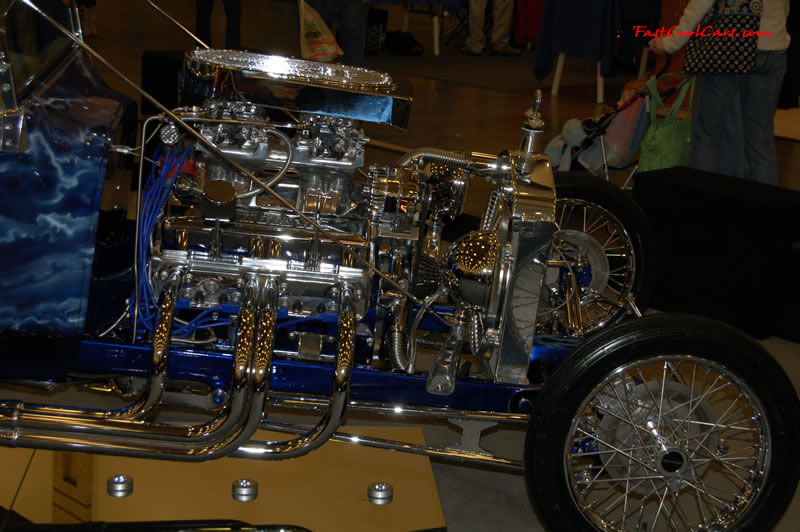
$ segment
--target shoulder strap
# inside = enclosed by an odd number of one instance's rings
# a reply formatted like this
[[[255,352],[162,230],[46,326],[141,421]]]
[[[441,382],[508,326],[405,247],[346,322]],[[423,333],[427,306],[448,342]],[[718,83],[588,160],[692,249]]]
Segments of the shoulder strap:
[[[664,74],[662,77],[677,77],[684,78],[685,81],[681,83],[681,88],[675,103],[672,108],[668,110],[659,92],[657,84],[657,80],[655,76],[651,77],[646,84],[651,96],[652,102],[650,106],[651,123],[655,123],[658,109],[663,108],[665,116],[673,116],[682,105],[685,99],[687,91],[691,85],[691,97],[690,101],[693,101],[694,91],[694,83],[695,77],[682,72]]]
[[[689,105],[690,113],[694,95],[694,91],[696,76],[690,76],[681,84],[681,89],[673,105],[667,115],[669,117],[675,116],[682,106],[685,100],[687,93],[691,92]]]

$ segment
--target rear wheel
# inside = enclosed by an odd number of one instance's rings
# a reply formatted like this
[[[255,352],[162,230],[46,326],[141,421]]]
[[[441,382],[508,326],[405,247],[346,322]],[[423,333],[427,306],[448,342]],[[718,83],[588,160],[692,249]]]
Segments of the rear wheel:
[[[680,315],[657,315],[622,324],[595,335],[566,360],[547,384],[535,404],[526,441],[526,474],[531,500],[548,526],[561,530],[596,529],[608,530],[769,529],[785,511],[797,486],[800,468],[792,450],[800,434],[796,424],[800,415],[797,394],[783,370],[761,346],[735,329],[706,318]]]
[[[649,303],[653,288],[653,234],[650,225],[642,211],[627,195],[614,185],[595,177],[584,174],[559,173],[555,175],[557,194],[556,220],[559,229],[554,235],[554,249],[551,255],[551,262],[569,265],[548,267],[545,278],[545,287],[538,321],[544,328],[543,333],[574,333],[566,323],[568,290],[566,276],[568,268],[576,278],[581,292],[581,320],[584,334],[589,334],[622,319],[631,309],[630,301],[634,302],[639,310],[643,311]]]

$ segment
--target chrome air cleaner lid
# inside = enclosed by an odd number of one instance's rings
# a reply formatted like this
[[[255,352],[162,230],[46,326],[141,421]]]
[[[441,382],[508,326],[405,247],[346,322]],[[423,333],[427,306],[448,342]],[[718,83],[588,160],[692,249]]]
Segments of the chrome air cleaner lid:
[[[407,127],[411,99],[395,94],[396,84],[389,75],[366,69],[336,64],[326,64],[272,55],[266,55],[236,50],[196,49],[186,53],[181,84],[182,94],[225,100],[244,101],[294,111],[314,113],[398,126]]]

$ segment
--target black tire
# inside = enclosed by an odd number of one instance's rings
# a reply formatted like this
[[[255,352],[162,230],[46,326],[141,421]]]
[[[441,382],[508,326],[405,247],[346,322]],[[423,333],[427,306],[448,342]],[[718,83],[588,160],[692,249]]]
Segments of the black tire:
[[[588,251],[589,262],[593,269],[590,274],[580,281],[583,290],[587,291],[582,302],[584,334],[590,334],[620,321],[631,314],[627,299],[631,293],[639,310],[643,312],[649,305],[654,288],[654,238],[652,228],[645,215],[635,202],[616,186],[600,178],[581,173],[556,173],[557,212],[556,221],[560,224],[556,236],[572,246],[579,246]],[[557,272],[548,275],[544,312],[540,312],[540,323],[550,324],[552,334],[564,333],[565,324],[565,294],[557,287],[559,276]],[[554,253],[553,259],[564,258]]]
[[[606,330],[587,341],[560,366],[535,403],[525,444],[526,478],[529,496],[544,523],[553,530],[631,529],[646,530],[698,529],[703,520],[707,529],[769,530],[786,510],[797,486],[800,466],[792,451],[799,437],[800,406],[794,387],[776,361],[757,343],[734,328],[704,317],[662,314],[627,322]],[[628,512],[623,528],[621,514]]]

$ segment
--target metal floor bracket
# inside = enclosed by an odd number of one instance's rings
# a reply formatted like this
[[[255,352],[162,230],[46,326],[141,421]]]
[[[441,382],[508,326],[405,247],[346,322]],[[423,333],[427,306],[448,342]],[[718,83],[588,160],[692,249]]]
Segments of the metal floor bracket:
[[[448,450],[454,450],[468,452],[491,457],[493,454],[480,446],[480,440],[484,431],[497,425],[498,423],[494,421],[477,421],[454,418],[448,418],[448,422],[461,428],[461,442],[447,447]]]

